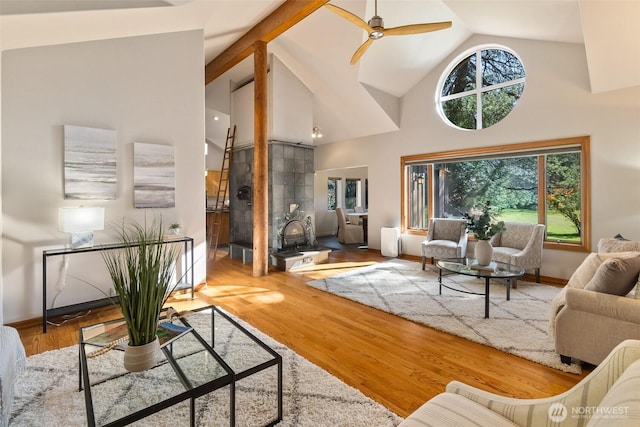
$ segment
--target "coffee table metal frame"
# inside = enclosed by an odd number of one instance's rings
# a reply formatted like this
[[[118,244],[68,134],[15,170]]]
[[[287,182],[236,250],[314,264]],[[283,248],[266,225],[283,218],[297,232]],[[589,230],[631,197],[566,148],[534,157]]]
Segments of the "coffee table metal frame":
[[[211,346],[194,328],[190,332],[202,345],[203,351],[207,351],[224,370],[225,374],[213,380],[194,387],[173,356],[173,345],[179,345],[180,338],[162,349],[165,358],[184,387],[185,391],[169,398],[136,411],[117,420],[110,422],[105,426],[123,426],[142,419],[186,400],[190,400],[190,426],[195,426],[195,399],[225,386],[230,386],[230,426],[235,426],[236,403],[235,398],[235,386],[236,382],[268,368],[277,365],[277,418],[267,423],[266,426],[272,426],[282,421],[283,411],[283,370],[282,357],[237,322],[216,306],[207,306],[192,312],[211,310]],[[271,356],[269,360],[238,372],[234,371],[224,360],[215,349],[215,314],[222,316],[235,328],[263,349]],[[95,347],[83,341],[83,331],[101,324],[80,327],[79,366],[79,391],[84,390],[88,426],[92,427],[96,425],[91,389],[92,385],[88,368],[86,346]],[[106,324],[118,322],[122,323],[123,318],[101,323]],[[180,318],[181,322],[187,326],[191,326],[186,318]],[[126,373],[107,379],[107,381],[126,375]],[[158,363],[154,369],[163,364],[164,360]]]
[[[523,269],[513,264],[496,261],[491,262],[496,264],[495,270],[472,269],[470,266],[476,260],[468,258],[450,258],[437,261],[436,265],[439,271],[438,282],[439,280],[439,294],[442,295],[442,286],[453,291],[476,295],[485,295],[485,318],[489,318],[490,296],[490,279],[504,279],[506,288],[506,301],[510,300],[511,279],[521,277],[524,273]],[[469,291],[449,286],[442,283],[442,274],[443,270],[448,272],[481,278],[485,278],[485,292],[483,293]]]

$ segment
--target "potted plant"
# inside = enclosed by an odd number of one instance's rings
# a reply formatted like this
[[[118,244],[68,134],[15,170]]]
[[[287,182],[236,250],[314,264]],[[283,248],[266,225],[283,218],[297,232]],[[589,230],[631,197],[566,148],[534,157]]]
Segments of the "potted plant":
[[[493,236],[504,231],[505,227],[504,221],[496,221],[495,216],[490,201],[485,202],[487,203],[475,205],[469,212],[464,213],[464,217],[467,221],[467,230],[473,233],[475,237],[478,241],[474,249],[474,255],[479,265],[488,265],[491,261],[493,250],[489,240]]]
[[[181,228],[181,224],[176,222],[174,222],[169,226],[169,230],[174,234],[176,235],[180,234]]]
[[[173,244],[163,243],[163,228],[161,220],[154,220],[150,227],[143,226],[133,221],[124,221],[116,230],[118,237],[125,247],[119,250],[103,251],[102,255],[118,298],[118,302],[128,330],[129,341],[125,351],[125,368],[130,371],[141,371],[154,366],[159,350],[157,331],[160,312],[176,285],[172,285],[175,266],[179,256],[179,247]],[[137,356],[140,352],[144,356]]]

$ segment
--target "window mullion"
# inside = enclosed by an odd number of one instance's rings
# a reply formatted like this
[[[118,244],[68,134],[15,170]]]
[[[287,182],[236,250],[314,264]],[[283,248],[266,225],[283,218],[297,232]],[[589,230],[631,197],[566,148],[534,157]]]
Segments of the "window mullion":
[[[539,155],[538,158],[538,223],[547,225],[547,204],[546,199],[547,191],[546,168],[546,155]],[[546,241],[546,234],[545,239]]]
[[[482,78],[483,68],[481,50],[476,53],[476,129],[483,129],[482,121],[483,123],[482,116]]]

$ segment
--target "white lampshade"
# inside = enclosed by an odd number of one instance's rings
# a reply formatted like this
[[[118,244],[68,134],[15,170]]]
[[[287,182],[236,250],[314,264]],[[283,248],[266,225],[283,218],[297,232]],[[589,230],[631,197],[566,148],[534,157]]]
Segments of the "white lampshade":
[[[65,207],[63,208],[59,208],[59,230],[65,232],[76,232],[102,230],[104,229],[104,207]]]
[[[93,246],[93,231],[104,229],[104,207],[66,207],[64,208],[59,208],[59,230],[65,232],[71,233],[71,246],[73,249],[84,248]]]

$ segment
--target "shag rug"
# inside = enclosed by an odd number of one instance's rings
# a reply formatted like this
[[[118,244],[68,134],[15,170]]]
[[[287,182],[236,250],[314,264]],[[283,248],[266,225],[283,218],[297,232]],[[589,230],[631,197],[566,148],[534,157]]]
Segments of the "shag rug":
[[[308,285],[463,338],[486,345],[565,372],[580,373],[582,368],[577,364],[566,365],[561,362],[548,331],[551,301],[561,288],[518,280],[516,289],[511,289],[510,301],[506,301],[506,289],[502,280],[492,280],[490,286],[490,318],[484,319],[484,296],[467,294],[443,288],[441,296],[439,290],[437,267],[428,265],[424,272],[420,263],[399,259],[394,259],[327,278],[308,282]],[[443,275],[443,284],[469,291],[484,293],[485,279],[456,274]]]
[[[278,426],[397,426],[403,419],[297,354],[244,322],[237,321],[283,357],[283,419]],[[78,345],[32,356],[27,359],[26,369],[18,379],[10,422],[11,426],[87,426],[84,392],[78,392]],[[275,366],[236,382],[236,425],[253,427],[264,425],[274,420],[277,414],[276,384],[277,370]],[[107,412],[117,413],[119,406],[127,406],[131,400],[149,398],[156,399],[171,387],[156,376],[138,373],[104,383],[99,387],[107,387]],[[229,426],[229,386],[196,399],[196,426]],[[189,426],[189,406],[187,401],[137,422],[136,426]],[[226,342],[243,347],[234,349],[221,346],[219,352],[231,355],[236,358],[249,360],[255,357],[264,357],[251,352],[264,351],[232,337],[239,331],[216,323],[216,342]],[[114,360],[122,361],[121,351],[114,350],[89,360],[102,365],[106,371],[112,372]],[[140,389],[140,384],[132,385],[128,381],[142,382],[145,393],[133,393],[128,390]],[[96,420],[99,426],[112,420],[108,417]],[[243,360],[232,360],[232,366]],[[199,369],[208,369],[203,365]]]

